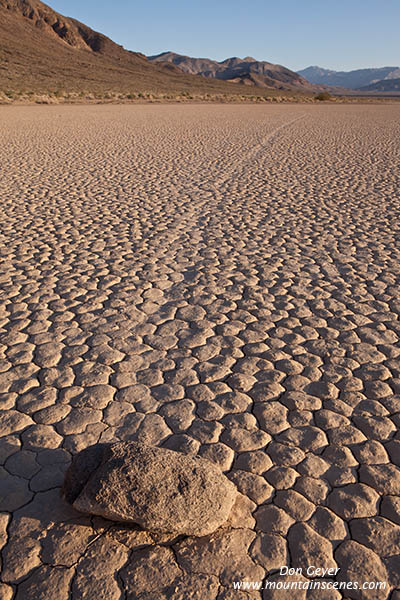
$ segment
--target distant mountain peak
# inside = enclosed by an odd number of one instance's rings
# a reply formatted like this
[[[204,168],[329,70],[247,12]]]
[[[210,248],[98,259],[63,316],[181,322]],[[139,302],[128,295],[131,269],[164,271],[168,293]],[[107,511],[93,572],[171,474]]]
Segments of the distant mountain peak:
[[[399,67],[393,67],[389,66],[378,68],[372,68],[360,69],[349,71],[338,71],[327,69],[317,66],[311,66],[297,72],[311,83],[319,85],[326,85],[352,89],[356,89],[370,85],[375,82],[382,80],[398,78],[400,76]]]
[[[376,81],[369,85],[365,86],[359,88],[360,91],[367,92],[389,94],[395,92],[396,94],[400,93],[400,69],[395,70],[399,73],[399,78],[392,77],[384,78],[386,79]]]

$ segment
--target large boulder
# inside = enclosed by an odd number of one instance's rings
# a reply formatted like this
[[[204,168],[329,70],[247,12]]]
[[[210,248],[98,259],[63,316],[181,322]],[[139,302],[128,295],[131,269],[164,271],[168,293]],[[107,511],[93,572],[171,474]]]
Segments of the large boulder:
[[[111,444],[100,444],[89,447],[75,456],[65,478],[61,493],[67,502],[80,512],[98,515],[111,520],[138,524],[142,528],[155,532],[201,536],[210,534],[227,520],[236,498],[237,492],[236,488],[215,465],[201,458],[188,456],[168,449],[147,446],[137,442],[119,442]]]

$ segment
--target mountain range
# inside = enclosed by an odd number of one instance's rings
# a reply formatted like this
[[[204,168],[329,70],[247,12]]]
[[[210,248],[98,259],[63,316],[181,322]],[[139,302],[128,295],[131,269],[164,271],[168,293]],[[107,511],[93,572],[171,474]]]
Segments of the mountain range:
[[[141,53],[127,50],[102,34],[72,18],[63,16],[39,0],[0,0],[0,91],[12,97],[13,93],[51,93],[55,91],[126,94],[130,92],[148,92],[177,95],[185,94],[216,95],[220,94],[250,96],[257,87],[257,95],[279,94],[283,91],[293,94],[311,94],[323,90],[328,86],[338,86],[335,91],[339,93],[346,88],[363,90],[367,93],[385,93],[399,90],[400,67],[384,67],[380,69],[365,69],[348,72],[339,72],[313,66],[296,73],[283,66],[257,60],[249,56],[244,58],[232,57],[220,62],[206,58],[194,58],[172,52],[167,52],[147,57]]]
[[[318,66],[311,66],[297,72],[312,84],[334,86],[351,89],[362,89],[376,90],[376,84],[389,90],[394,89],[395,84],[391,83],[391,80],[395,80],[400,78],[400,67],[394,67],[368,68],[349,71],[338,71],[322,68]],[[390,82],[382,86],[382,81]]]
[[[180,68],[184,73],[204,76],[203,77],[268,88],[310,91],[317,89],[301,76],[283,66],[274,64],[264,61],[258,61],[251,57],[242,58],[234,57],[228,58],[220,62],[206,58],[195,58],[168,51],[160,54],[146,57],[153,63],[160,64],[170,63]]]
[[[240,94],[246,94],[246,88],[222,81],[207,79],[185,73],[179,68],[169,63],[158,64],[151,62],[141,53],[128,51],[107,37],[74,19],[61,15],[39,0],[0,0],[0,91],[45,93],[57,90],[80,92],[136,92],[151,91],[159,93]]]
[[[288,69],[267,63],[258,63],[252,59],[230,59],[217,70],[215,61],[208,61],[208,70],[218,72],[218,76],[199,77],[197,68],[185,69],[182,62],[177,66],[171,58],[173,53],[165,53],[162,59],[149,60],[141,53],[128,51],[107,37],[74,19],[61,15],[39,0],[0,0],[0,91],[13,90],[19,92],[45,92],[56,90],[95,92],[134,92],[222,94],[252,95],[252,89],[238,83],[259,87],[258,95],[268,94],[261,88],[313,92],[315,88],[298,75]],[[224,68],[225,76],[219,76]]]
[[[383,93],[387,94],[392,92],[397,94],[400,93],[400,78],[390,78],[392,79],[387,79],[376,82],[364,87],[360,88],[361,91],[366,92]]]

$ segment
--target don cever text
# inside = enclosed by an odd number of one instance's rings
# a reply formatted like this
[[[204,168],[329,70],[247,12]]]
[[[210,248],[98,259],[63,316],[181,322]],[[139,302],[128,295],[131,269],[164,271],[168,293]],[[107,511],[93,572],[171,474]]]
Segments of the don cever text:
[[[306,575],[310,577],[329,577],[336,576],[341,568],[326,568],[318,567],[311,565],[304,569],[300,567],[296,568],[289,568],[288,566],[284,566],[280,567],[280,575]]]

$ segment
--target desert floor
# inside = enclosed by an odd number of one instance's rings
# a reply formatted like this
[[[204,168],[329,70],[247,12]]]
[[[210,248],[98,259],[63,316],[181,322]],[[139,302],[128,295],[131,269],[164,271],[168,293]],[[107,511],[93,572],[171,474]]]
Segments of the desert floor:
[[[0,108],[1,286],[0,378],[2,435],[0,445],[2,577],[0,599],[57,600],[177,599],[226,600],[300,598],[400,598],[400,218],[400,105],[150,106],[45,106]],[[199,455],[217,463],[242,492],[228,525],[207,538],[171,539],[76,513],[59,499],[59,489],[72,454],[92,444],[112,440],[137,440]],[[386,581],[386,591],[285,591],[233,592],[233,581],[286,580],[275,572],[283,565],[303,568],[302,581],[308,567],[341,568],[333,581]]]

